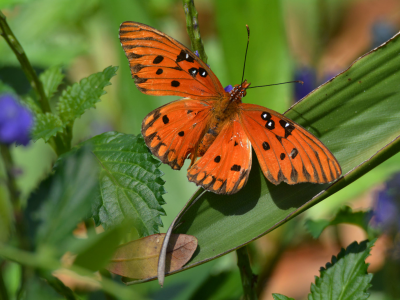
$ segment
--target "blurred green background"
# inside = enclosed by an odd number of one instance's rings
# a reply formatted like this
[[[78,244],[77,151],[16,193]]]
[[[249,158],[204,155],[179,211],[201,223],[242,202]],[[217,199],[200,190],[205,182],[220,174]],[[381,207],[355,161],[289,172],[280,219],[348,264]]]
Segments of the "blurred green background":
[[[400,29],[400,2],[396,0],[280,0],[261,1],[219,0],[197,0],[195,4],[199,14],[199,25],[208,58],[208,63],[223,85],[238,84],[241,78],[247,37],[245,25],[249,25],[251,34],[245,78],[254,85],[270,84],[297,79],[305,81],[305,86],[284,85],[250,90],[243,101],[265,106],[282,113],[303,96],[319,85],[345,69],[358,57],[387,40]],[[101,102],[75,123],[73,144],[110,130],[139,135],[142,120],[152,110],[176,98],[147,96],[138,91],[131,77],[127,60],[118,40],[119,24],[128,20],[147,24],[161,30],[189,47],[182,1],[175,0],[0,0],[0,7],[38,74],[53,65],[61,65],[66,75],[66,85],[112,65],[120,67]],[[237,299],[241,294],[240,278],[235,266],[235,254],[230,254],[214,261],[168,278],[161,293],[155,281],[133,287],[153,299],[198,299],[206,299],[200,291],[217,279],[222,283],[211,299]],[[285,261],[268,262],[269,256],[279,250],[276,241],[291,239],[290,245],[299,250],[306,260],[311,250],[302,246],[302,239],[309,239],[301,226],[304,214],[251,245],[253,257],[257,258],[255,269],[269,283],[262,299],[271,299],[271,291],[300,299],[305,296],[318,266],[313,266],[302,288],[290,289],[278,280],[286,274],[282,270],[270,267]],[[374,193],[389,176],[400,169],[400,155],[393,157],[345,189],[307,211],[307,217],[329,216],[344,203],[352,203],[353,208],[364,208],[372,205]],[[25,198],[49,172],[56,157],[49,146],[39,141],[24,148],[19,146],[12,151],[21,172],[17,182]],[[197,188],[185,178],[188,164],[180,171],[173,171],[167,166],[162,166],[167,193],[164,197],[167,203],[164,207],[167,214],[163,219],[165,232],[173,219]],[[29,86],[14,55],[2,39],[0,45],[0,80],[14,87],[20,95],[28,92]],[[322,261],[327,261],[337,251],[327,235],[317,243],[328,252]],[[344,245],[355,239],[362,240],[360,234],[348,229],[338,232]],[[10,263],[7,274],[10,286],[17,285],[12,280],[18,268]],[[276,270],[272,277],[264,270]],[[286,257],[284,252],[279,258]]]

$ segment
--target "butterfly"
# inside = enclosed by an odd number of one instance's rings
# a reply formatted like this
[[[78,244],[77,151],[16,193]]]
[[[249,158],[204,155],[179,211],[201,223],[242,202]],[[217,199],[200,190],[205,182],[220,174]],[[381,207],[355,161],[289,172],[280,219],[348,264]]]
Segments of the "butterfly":
[[[192,159],[187,174],[189,180],[209,191],[219,194],[232,194],[238,192],[247,183],[252,163],[252,147],[255,152],[264,175],[271,182],[276,185],[282,182],[293,185],[301,182],[326,183],[336,180],[342,173],[339,163],[327,148],[314,136],[295,122],[274,111],[258,105],[242,103],[241,99],[246,95],[246,89],[251,85],[246,80],[238,85],[224,89],[216,76],[209,67],[189,49],[171,37],[149,26],[140,23],[127,21],[121,24],[119,34],[121,44],[129,61],[131,73],[137,88],[143,93],[150,95],[176,95],[184,98],[164,105],[149,113],[142,122],[142,135],[150,151],[164,163],[177,170],[181,169],[186,159]]]

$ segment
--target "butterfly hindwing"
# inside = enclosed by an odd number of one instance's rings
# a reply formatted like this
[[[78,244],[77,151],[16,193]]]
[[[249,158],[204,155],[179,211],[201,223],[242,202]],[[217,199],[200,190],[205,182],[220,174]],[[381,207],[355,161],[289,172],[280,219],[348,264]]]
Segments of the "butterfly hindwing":
[[[303,128],[289,119],[278,113],[258,105],[246,104],[241,104],[242,109],[241,118],[241,122],[250,140],[259,160],[262,169],[264,174],[272,183],[277,184],[283,181],[289,184],[294,184],[302,182],[323,183],[330,182],[338,178],[341,174],[341,169],[338,162],[328,149],[315,137]]]
[[[237,118],[224,126],[215,140],[206,152],[203,157],[198,160],[188,171],[188,179],[208,190],[218,194],[233,194],[240,190],[247,182],[251,167],[252,159],[252,153],[250,141]]]
[[[203,62],[192,52],[182,44],[165,34],[149,26],[139,23],[127,21],[121,24],[120,29],[120,39],[122,46],[129,61],[132,75],[139,90],[146,94],[157,95],[175,95],[200,100],[217,100],[224,96],[224,90],[216,76],[207,65]]]
[[[153,111],[145,117],[142,123],[142,133],[146,143],[152,153],[156,156],[164,163],[168,164],[174,169],[180,169],[188,155],[195,152],[196,146],[202,135],[208,122],[210,116],[211,102],[207,102],[194,100],[187,100],[183,99],[169,103]]]

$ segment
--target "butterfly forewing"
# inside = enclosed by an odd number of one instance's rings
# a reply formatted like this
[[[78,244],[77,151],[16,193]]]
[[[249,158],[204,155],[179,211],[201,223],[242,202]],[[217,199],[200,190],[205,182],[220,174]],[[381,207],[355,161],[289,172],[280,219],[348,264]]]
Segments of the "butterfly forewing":
[[[144,118],[142,125],[142,133],[146,143],[152,153],[156,156],[164,163],[168,164],[174,169],[180,169],[188,155],[195,152],[196,146],[200,139],[204,131],[210,117],[210,112],[212,102],[206,102],[194,100],[178,100],[165,105],[153,111]]]
[[[317,138],[300,126],[277,112],[268,109],[257,105],[247,104],[241,104],[241,123],[250,140],[259,160],[262,169],[264,174],[272,183],[277,184],[283,181],[289,184],[294,184],[302,182],[325,183],[335,180],[341,175],[341,169],[336,159],[330,152]]]
[[[252,153],[250,141],[237,118],[226,124],[210,147],[206,152],[203,157],[198,160],[188,171],[188,179],[193,182],[212,192],[220,194],[233,194],[240,190],[247,182],[251,167],[252,159]]]
[[[174,95],[201,100],[218,100],[222,98],[224,94],[224,90],[219,81],[209,67],[205,64],[193,53],[187,48],[172,38],[157,30],[149,26],[140,23],[130,22],[123,22],[120,27],[120,39],[122,46],[129,61],[132,75],[139,90],[146,94],[157,95]]]

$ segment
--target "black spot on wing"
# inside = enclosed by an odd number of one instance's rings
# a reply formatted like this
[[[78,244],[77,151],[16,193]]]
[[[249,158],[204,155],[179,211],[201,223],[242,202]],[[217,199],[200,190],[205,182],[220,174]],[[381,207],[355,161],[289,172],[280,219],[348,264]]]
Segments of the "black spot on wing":
[[[284,121],[285,120],[280,120],[279,122],[281,126],[285,131],[285,138],[287,138],[295,128],[293,125],[288,122]]]
[[[177,134],[182,137],[183,135],[184,137],[184,131],[181,131]]]
[[[261,117],[262,119],[266,121],[266,120],[270,120],[271,118],[271,114],[267,112],[262,112]]]
[[[214,160],[214,162],[219,163],[221,159],[221,156],[216,156]]]
[[[171,86],[174,87],[179,87],[180,86],[180,82],[175,80],[174,79],[171,83]]]
[[[164,59],[164,57],[160,55],[158,55],[153,61],[154,64],[158,64],[162,62]]]
[[[163,72],[163,68],[162,70],[161,68],[157,70],[156,73],[157,75],[161,75]]]
[[[194,62],[194,58],[187,52],[185,50],[181,50],[180,54],[177,56],[176,63],[178,63],[182,61]]]
[[[196,68],[190,68],[188,71],[190,75],[194,78],[196,78],[197,73],[198,75],[199,70]]]
[[[168,119],[167,115],[164,115],[162,119],[164,124],[168,124],[169,122],[169,117]]]
[[[272,120],[268,120],[266,124],[265,125],[266,128],[270,130],[276,129],[275,128],[275,122]]]
[[[206,70],[202,68],[199,68],[199,73],[201,77],[207,77],[208,74]]]
[[[270,149],[270,147],[269,142],[268,144],[265,140],[262,145],[263,149],[266,151]]]
[[[293,148],[289,156],[293,159],[297,157],[296,156],[298,155],[298,150],[295,148]]]
[[[280,159],[283,160],[284,160],[286,156],[285,153],[281,153],[280,155]]]
[[[240,165],[236,165],[236,164],[232,166],[231,170],[234,171],[238,171],[236,172],[240,171],[241,167]]]

